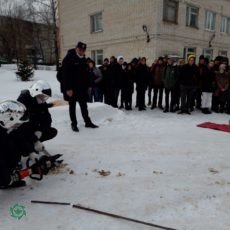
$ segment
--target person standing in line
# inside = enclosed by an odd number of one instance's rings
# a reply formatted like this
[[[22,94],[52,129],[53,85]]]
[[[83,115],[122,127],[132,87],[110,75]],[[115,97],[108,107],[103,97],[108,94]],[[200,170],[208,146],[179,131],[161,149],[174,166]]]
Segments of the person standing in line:
[[[194,55],[190,55],[188,58],[188,63],[183,66],[181,70],[180,81],[181,102],[181,111],[177,114],[191,114],[189,110],[191,107],[192,100],[195,93],[196,92],[197,84],[199,76],[199,69],[195,63],[195,57]]]
[[[208,67],[204,67],[202,68],[201,81],[202,99],[202,113],[207,114],[211,114],[211,111],[210,111],[212,103],[212,96],[214,89],[215,78],[214,67],[214,63],[212,60],[210,63],[209,61]]]
[[[163,91],[164,87],[163,82],[164,69],[164,65],[163,58],[161,57],[159,57],[156,66],[155,64],[153,68],[151,71],[153,84],[154,92],[152,104],[151,108],[152,110],[156,108],[157,104],[157,98],[158,100],[158,108],[162,109],[163,110],[162,102],[163,96]],[[159,100],[158,97],[158,91],[159,93]]]
[[[177,82],[176,68],[177,67],[173,66],[173,60],[170,58],[168,58],[168,63],[165,68],[164,72],[164,76],[163,81],[164,79],[165,95],[165,106],[164,113],[170,112],[174,112],[175,98],[175,89]],[[171,98],[170,103],[170,107],[169,104],[169,95]]]

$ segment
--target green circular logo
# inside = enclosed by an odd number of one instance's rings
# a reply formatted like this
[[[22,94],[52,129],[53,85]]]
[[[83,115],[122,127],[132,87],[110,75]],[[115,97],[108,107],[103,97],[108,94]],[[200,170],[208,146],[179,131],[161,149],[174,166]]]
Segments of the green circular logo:
[[[26,215],[25,207],[17,204],[14,205],[14,206],[10,208],[11,214],[12,214],[11,216],[15,218],[18,218],[19,221],[23,216],[27,216]]]

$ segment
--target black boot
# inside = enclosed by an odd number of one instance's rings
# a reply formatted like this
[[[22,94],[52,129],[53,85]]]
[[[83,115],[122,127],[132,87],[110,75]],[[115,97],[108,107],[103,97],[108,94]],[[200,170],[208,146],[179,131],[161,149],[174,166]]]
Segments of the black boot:
[[[169,111],[168,107],[167,109],[166,107],[163,112],[166,113],[170,112]]]
[[[100,127],[96,125],[91,122],[89,122],[85,124],[85,127],[88,128],[96,128]]]
[[[74,132],[79,132],[79,130],[76,124],[71,124],[71,127]]]
[[[16,181],[9,185],[5,186],[0,186],[0,189],[6,189],[15,188],[22,187],[26,186],[26,182],[23,180],[18,180],[20,181]]]

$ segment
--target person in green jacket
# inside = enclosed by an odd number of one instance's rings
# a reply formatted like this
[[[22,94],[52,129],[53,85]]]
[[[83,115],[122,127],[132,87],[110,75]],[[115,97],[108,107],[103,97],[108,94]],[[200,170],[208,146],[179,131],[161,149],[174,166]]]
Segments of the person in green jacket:
[[[171,112],[175,112],[174,107],[176,98],[176,89],[177,79],[177,75],[175,66],[173,66],[173,60],[170,58],[168,58],[167,64],[164,70],[164,77],[163,79],[165,91],[165,106],[164,113]],[[169,97],[171,97],[170,103],[170,107],[169,104]]]

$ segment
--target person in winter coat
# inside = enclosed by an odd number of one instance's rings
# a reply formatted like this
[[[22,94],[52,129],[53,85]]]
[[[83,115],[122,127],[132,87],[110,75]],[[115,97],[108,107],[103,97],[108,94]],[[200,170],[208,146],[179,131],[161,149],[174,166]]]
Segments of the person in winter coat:
[[[57,135],[57,129],[51,127],[52,121],[51,114],[49,113],[49,109],[53,105],[46,103],[47,99],[52,96],[51,86],[46,82],[41,80],[35,83],[27,90],[22,90],[17,100],[23,104],[26,108],[29,115],[29,121],[21,126],[24,130],[25,135],[27,135],[27,138],[31,140],[31,143],[35,143],[35,147],[36,145],[39,152],[45,147],[42,144],[42,142],[52,139]]]
[[[214,69],[214,63],[212,60],[208,65],[208,67],[205,67],[205,66],[202,68],[201,79],[202,100],[202,113],[206,114],[210,114],[212,112],[210,111],[212,104],[212,95],[214,91],[215,76]]]
[[[189,108],[190,109],[191,107],[192,99],[196,91],[198,82],[199,74],[199,68],[196,66],[195,61],[195,57],[194,55],[190,55],[188,59],[188,63],[182,67],[181,71],[180,80],[179,79],[180,83],[181,101],[181,111],[178,113],[181,114],[185,114],[183,113],[190,114]]]
[[[130,62],[124,70],[123,90],[124,97],[125,107],[126,110],[132,110],[132,95],[134,91],[134,72],[132,68],[132,64]]]
[[[69,102],[69,111],[71,122],[71,127],[74,132],[80,132],[77,126],[76,109],[76,102],[78,101],[85,124],[85,128],[99,128],[94,124],[93,124],[88,114],[87,102],[89,93],[90,93],[92,86],[90,79],[90,76],[88,70],[87,61],[85,57],[86,44],[79,41],[76,47],[77,48],[69,50],[63,61],[62,67],[63,71],[62,82],[63,86],[62,87],[65,100]]]
[[[174,107],[175,112],[179,110],[180,108],[180,84],[179,80],[181,75],[181,70],[183,67],[185,63],[185,62],[184,58],[180,58],[178,62],[178,65],[176,65],[176,74],[177,82],[175,88],[175,109]]]
[[[109,97],[110,93],[109,78],[108,73],[109,59],[107,58],[105,58],[102,66],[99,67],[100,70],[102,75],[102,81],[100,85],[101,85],[101,91],[104,97],[104,103],[110,105],[111,105],[110,103],[110,99]]]
[[[198,79],[196,92],[195,92],[192,104],[191,106],[196,106],[197,109],[201,109],[201,98],[202,92],[201,88],[202,80],[201,80],[203,76],[202,76],[204,72],[207,68],[208,63],[207,63],[205,58],[204,55],[201,55],[200,54],[198,67],[200,72]]]
[[[119,94],[121,90],[121,85],[123,73],[122,65],[124,61],[123,57],[121,56],[120,56],[116,59],[115,60],[113,56],[111,59],[110,64],[108,70],[109,81],[110,91],[111,103],[110,103],[113,107],[118,108],[118,100]]]
[[[216,73],[216,80],[217,88],[215,92],[215,96],[217,96],[219,102],[216,108],[215,107],[217,113],[218,112],[223,113],[226,105],[227,105],[227,113],[230,114],[230,73],[226,71],[226,66],[225,64],[221,64],[219,70],[220,71]],[[220,104],[220,108],[219,106]]]
[[[152,109],[156,108],[157,104],[157,98],[158,100],[158,107],[161,109],[163,109],[162,103],[163,95],[163,91],[164,87],[163,83],[164,69],[164,64],[163,59],[161,56],[158,60],[157,64],[153,66],[152,70],[151,68],[152,82],[154,90],[154,94],[152,104],[151,110]],[[159,93],[159,100],[158,97],[158,91]]]
[[[175,98],[175,88],[178,80],[177,77],[176,72],[176,68],[177,67],[173,66],[173,60],[170,58],[168,58],[168,63],[165,68],[164,71],[164,78],[163,78],[165,90],[165,106],[164,113],[170,112],[174,112]],[[169,105],[169,95],[171,95],[170,106]]]
[[[90,102],[103,102],[102,84],[103,78],[102,74],[100,70],[100,69],[95,66],[95,62],[91,60],[88,64],[89,68],[90,79],[91,79],[92,84],[92,88],[90,98]]]
[[[136,70],[136,81],[137,87],[136,85],[137,95],[137,104],[140,112],[141,111],[146,110],[145,107],[145,93],[147,89],[147,85],[149,80],[150,72],[149,73],[149,68],[146,64],[146,58],[144,57],[142,58],[141,59],[140,63],[138,66]]]
[[[25,186],[26,182],[21,179],[17,168],[23,154],[23,152],[21,152],[21,148],[18,148],[18,142],[22,145],[24,144],[23,140],[20,136],[12,135],[15,129],[17,129],[22,123],[27,121],[28,117],[26,115],[26,109],[24,105],[18,102],[14,101],[6,101],[1,103],[0,104],[0,144],[1,148],[0,155],[0,189],[5,189],[9,188]]]

